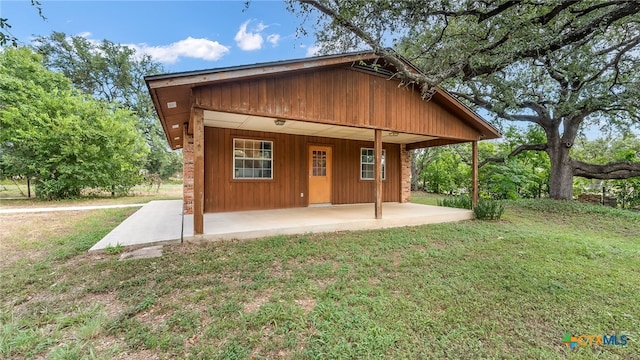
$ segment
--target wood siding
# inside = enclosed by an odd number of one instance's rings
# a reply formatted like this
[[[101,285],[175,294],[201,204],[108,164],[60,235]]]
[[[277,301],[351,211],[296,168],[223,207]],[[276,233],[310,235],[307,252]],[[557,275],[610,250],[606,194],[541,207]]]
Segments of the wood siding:
[[[205,212],[213,212],[303,207],[308,205],[308,145],[325,145],[333,148],[332,204],[373,203],[375,198],[375,182],[371,180],[360,180],[360,151],[362,147],[373,148],[373,142],[346,140],[231,129],[205,127]],[[264,140],[273,141],[273,180],[233,180],[233,138]],[[400,201],[400,145],[385,143],[383,147],[386,151],[386,178],[383,182],[383,201]],[[300,197],[300,193],[304,193],[304,197]]]
[[[422,100],[418,91],[411,86],[399,86],[398,80],[389,80],[384,77],[346,67],[337,67],[306,72],[302,72],[216,84],[193,89],[196,104],[206,109],[225,112],[300,120],[331,124],[391,130],[408,133],[466,140],[478,140],[479,131],[463,121],[453,113],[433,100],[429,101]]]

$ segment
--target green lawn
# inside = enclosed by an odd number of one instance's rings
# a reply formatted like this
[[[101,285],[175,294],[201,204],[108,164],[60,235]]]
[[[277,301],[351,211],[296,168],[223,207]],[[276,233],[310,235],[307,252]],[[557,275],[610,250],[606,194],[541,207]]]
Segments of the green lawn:
[[[411,193],[411,201],[415,203],[429,205],[437,205],[438,200],[442,200],[447,196],[440,194],[429,193],[420,191],[416,191]]]
[[[0,237],[9,254],[23,251],[23,256],[11,257],[0,265],[0,358],[48,357],[53,358],[192,358],[201,359],[224,358],[525,358],[618,359],[640,358],[640,214],[596,206],[546,200],[509,202],[502,222],[475,221],[376,231],[273,237],[260,240],[166,247],[162,258],[118,262],[118,254],[88,254],[84,251],[133,210],[96,211],[68,223],[61,238],[51,234],[12,246]],[[565,334],[628,335],[627,346],[579,346],[571,352],[561,341]]]

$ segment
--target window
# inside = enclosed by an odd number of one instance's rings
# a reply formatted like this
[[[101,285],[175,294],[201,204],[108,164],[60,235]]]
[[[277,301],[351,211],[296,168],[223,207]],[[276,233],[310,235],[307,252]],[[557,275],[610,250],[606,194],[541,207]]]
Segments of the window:
[[[361,177],[362,180],[375,180],[375,154],[374,149],[370,148],[361,148],[361,159],[360,163]],[[385,164],[386,152],[383,148],[382,153],[382,179],[386,179],[386,168]]]
[[[312,176],[327,176],[327,152],[323,150],[313,150],[312,155]]]
[[[234,163],[234,168],[233,179],[273,179],[273,141],[266,141],[242,139],[234,139],[234,153],[233,157]]]

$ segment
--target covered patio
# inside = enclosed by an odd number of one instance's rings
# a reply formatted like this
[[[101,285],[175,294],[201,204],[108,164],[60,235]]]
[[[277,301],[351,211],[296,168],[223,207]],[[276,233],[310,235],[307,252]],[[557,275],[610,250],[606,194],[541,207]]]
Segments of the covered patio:
[[[374,210],[370,204],[358,204],[315,206],[285,209],[208,213],[204,217],[204,235],[194,235],[193,214],[183,214],[181,200],[162,200],[149,202],[119,225],[92,247],[89,251],[103,251],[110,247],[142,248],[157,245],[179,244],[183,242],[192,242],[259,238],[270,236],[389,228],[468,220],[473,218],[473,213],[469,210],[408,203],[383,203],[385,217],[381,219],[374,219]]]
[[[442,89],[436,88],[429,99],[423,99],[419,85],[403,82],[394,76],[398,70],[372,52],[365,51],[275,62],[151,76],[144,78],[171,148],[183,150],[183,210],[185,215],[183,239],[245,238],[315,231],[335,231],[379,228],[471,219],[471,211],[460,217],[434,216],[434,209],[409,203],[411,195],[411,150],[460,143],[471,143],[471,197],[474,205],[478,197],[478,141],[500,137],[499,132],[474,112]],[[420,71],[407,61],[405,66]],[[448,211],[438,207],[438,214]]]
[[[357,204],[314,206],[299,208],[211,213],[204,214],[204,234],[200,236],[194,236],[193,223],[193,215],[184,215],[183,241],[188,242],[242,239],[248,239],[281,235],[378,229],[460,221],[473,219],[473,214],[471,210],[407,203],[383,203],[383,209],[385,216],[381,219],[375,219],[373,207],[369,204]]]

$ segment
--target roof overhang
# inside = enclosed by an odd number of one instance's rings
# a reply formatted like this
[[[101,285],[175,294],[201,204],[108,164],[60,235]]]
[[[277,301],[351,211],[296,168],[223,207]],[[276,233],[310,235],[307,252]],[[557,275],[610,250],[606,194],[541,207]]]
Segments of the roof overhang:
[[[310,70],[346,64],[356,65],[363,61],[379,59],[372,51],[343,54],[222,68],[147,76],[145,80],[171,149],[179,149],[182,145],[184,128],[188,123],[193,105],[192,89],[225,82],[239,81],[259,77],[267,77],[290,72]],[[205,110],[205,126],[211,126],[315,136],[333,137],[357,140],[373,140],[373,129],[342,126],[287,119],[284,126],[274,126],[274,118],[227,113]],[[500,138],[500,133],[473,111],[444,90],[438,88],[432,99],[462,119],[481,134],[480,139]],[[384,136],[384,142],[407,144],[426,144],[439,138],[424,135],[400,133],[398,135]],[[413,70],[418,71],[410,62],[405,61]],[[389,134],[394,133],[393,129],[384,129]],[[449,138],[442,141],[454,141]]]
[[[284,61],[264,63],[249,65],[214,69],[147,76],[145,80],[149,89],[187,85],[190,87],[202,86],[224,81],[272,75],[299,70],[308,70],[317,68],[378,58],[376,55],[370,52],[359,52],[350,54],[322,56],[317,57]]]

